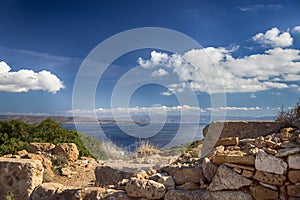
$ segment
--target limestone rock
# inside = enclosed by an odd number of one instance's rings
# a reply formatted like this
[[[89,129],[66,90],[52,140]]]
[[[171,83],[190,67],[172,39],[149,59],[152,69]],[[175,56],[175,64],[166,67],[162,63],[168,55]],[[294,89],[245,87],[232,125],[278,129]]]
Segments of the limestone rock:
[[[35,187],[42,183],[43,179],[43,172],[44,170],[41,162],[37,160],[21,159],[0,158],[0,199],[5,199],[6,195],[11,193],[15,195],[15,199],[25,199],[29,198],[31,194]]]
[[[259,171],[257,170],[253,178],[256,180],[261,181],[261,182],[273,185],[277,185],[279,186],[283,185],[286,180],[286,176],[282,175],[269,173],[261,171]]]
[[[234,199],[243,200],[251,200],[253,199],[250,193],[242,191],[214,191],[216,192],[211,192],[210,191],[208,200],[221,200],[219,199],[226,200],[236,200]]]
[[[280,174],[285,174],[287,170],[287,163],[283,161],[283,160],[272,155],[270,155],[266,153],[262,150],[259,150],[255,160],[255,168],[258,170],[271,173]]]
[[[252,178],[254,176],[254,172],[249,170],[245,170],[245,168],[242,173],[242,176],[248,178]]]
[[[223,152],[217,152],[213,161],[214,163],[219,165],[225,163],[231,163],[245,165],[254,165],[255,161],[255,159],[253,155],[248,155],[244,152],[240,151],[225,151]]]
[[[288,185],[287,188],[287,194],[294,197],[300,197],[300,185]]]
[[[197,190],[199,187],[196,183],[188,182],[184,184],[176,187],[177,190]]]
[[[113,191],[109,192],[110,193],[106,195],[101,198],[101,200],[137,200],[134,198],[129,197],[125,191],[119,190],[111,190]],[[97,198],[86,198],[86,200],[92,199],[92,200]]]
[[[72,172],[69,168],[61,168],[60,172],[61,170],[61,175],[64,176],[71,176]]]
[[[294,183],[300,182],[300,170],[290,170],[288,173],[288,177],[291,182]]]
[[[17,152],[17,156],[18,154],[21,158],[27,155],[29,153],[24,149],[22,150]]]
[[[31,153],[43,152],[47,152],[53,150],[55,147],[55,145],[50,143],[37,143],[33,142],[29,144],[28,152]]]
[[[278,152],[274,155],[277,157],[283,157],[298,153],[300,151],[300,147],[297,147],[293,148],[287,148],[278,150]]]
[[[65,157],[66,158],[68,162],[73,162],[77,160],[79,155],[79,152],[77,148],[76,144],[72,143],[58,143],[53,150],[53,153],[57,156]]]
[[[112,167],[104,166],[97,166],[95,169],[95,173],[96,179],[95,184],[96,186],[100,186],[117,185],[119,181],[123,180],[124,179],[128,179],[134,174],[130,172],[126,172],[111,168]]]
[[[187,190],[171,190],[166,193],[164,200],[205,200],[203,199],[208,200],[209,196],[208,197],[209,193],[208,191],[200,190],[189,191]]]
[[[176,183],[180,185],[185,183],[188,182],[198,183],[201,181],[199,180],[204,178],[202,170],[203,169],[191,167],[182,167],[184,168],[180,168],[174,175],[174,179]]]
[[[270,199],[277,199],[278,197],[278,191],[272,190],[268,188],[264,187],[260,185],[256,185],[254,186],[250,186],[250,190],[254,199],[260,200],[263,199],[265,200]]]
[[[125,189],[128,195],[128,196],[136,198],[158,199],[159,199],[163,198],[166,192],[166,189],[164,185],[151,180],[145,181],[147,180],[142,180],[134,178],[132,178],[127,184]]]
[[[217,171],[217,166],[211,162],[208,158],[205,157],[203,160],[202,164],[203,174],[206,179],[210,182],[211,182]]]
[[[238,168],[251,171],[255,171],[255,168],[251,166],[243,165],[236,164],[230,163],[224,163],[224,165],[225,165],[232,168]]]
[[[300,169],[300,154],[296,154],[298,155],[292,155],[288,156],[288,164],[289,168],[294,169]]]
[[[218,170],[211,183],[208,189],[211,191],[227,190],[232,189],[238,189],[244,186],[246,186],[251,185],[252,181],[246,178],[235,172],[229,168],[223,165],[222,165],[220,166],[219,166]]]
[[[163,176],[159,178],[158,181],[159,183],[163,184],[166,188],[167,190],[174,189],[175,187],[175,182],[172,176]]]
[[[52,200],[57,199],[60,194],[61,194],[65,187],[61,184],[57,183],[44,183],[40,185],[34,190],[34,191],[31,196],[31,200]]]
[[[227,138],[223,138],[218,140],[215,146],[221,146],[219,145],[226,146],[234,146],[239,144],[239,138],[237,137],[229,137]]]

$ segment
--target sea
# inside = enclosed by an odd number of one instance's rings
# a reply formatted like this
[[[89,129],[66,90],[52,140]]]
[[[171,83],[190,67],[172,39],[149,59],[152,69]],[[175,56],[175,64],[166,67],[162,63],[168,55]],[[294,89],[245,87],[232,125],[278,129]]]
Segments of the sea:
[[[143,130],[144,126],[146,129],[147,124],[141,124],[137,126],[136,124],[122,124],[122,126],[125,126],[125,130],[120,128],[118,124],[96,124],[98,125],[90,124],[71,124],[62,124],[63,128],[70,130],[76,130],[79,132],[84,132],[86,135],[91,136],[99,140],[108,140],[119,146],[123,148],[132,149],[138,145],[142,141],[146,141],[160,148],[179,146],[197,140],[203,139],[202,129],[208,124],[206,123],[201,123],[197,124],[193,123],[169,123],[161,124],[157,123],[156,126],[154,123],[154,129],[157,133],[151,133],[151,137],[144,134],[140,134]],[[157,131],[156,127],[163,127]]]

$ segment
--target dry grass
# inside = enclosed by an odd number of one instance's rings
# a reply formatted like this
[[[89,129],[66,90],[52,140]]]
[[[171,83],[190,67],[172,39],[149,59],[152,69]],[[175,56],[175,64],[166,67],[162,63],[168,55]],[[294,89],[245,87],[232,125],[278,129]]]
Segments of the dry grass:
[[[295,119],[299,119],[300,117],[300,97],[295,107],[294,108],[285,110],[283,106],[282,105],[281,112],[280,110],[276,117],[276,121],[287,122],[285,123],[291,124]]]
[[[141,155],[142,154],[156,154],[160,153],[160,150],[159,150],[157,145],[154,145],[152,144],[148,141],[141,141],[137,149],[136,148],[136,153]]]

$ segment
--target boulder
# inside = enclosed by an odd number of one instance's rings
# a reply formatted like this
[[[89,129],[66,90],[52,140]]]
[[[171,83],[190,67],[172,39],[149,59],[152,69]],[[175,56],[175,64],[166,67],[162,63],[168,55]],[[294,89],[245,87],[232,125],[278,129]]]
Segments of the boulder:
[[[237,137],[228,137],[226,138],[222,138],[218,140],[215,146],[221,146],[219,145],[226,146],[234,146],[239,144],[239,138]]]
[[[103,195],[106,191],[107,190],[101,187],[88,187],[78,190],[75,196],[78,197],[78,200],[80,199],[81,200],[98,199],[102,199],[103,197]]]
[[[130,172],[119,171],[121,170],[114,169],[108,166],[97,166],[95,169],[95,174],[96,178],[95,185],[98,186],[102,186],[102,187],[110,185],[117,185],[119,181],[123,180],[124,179],[128,179],[134,174]]]
[[[28,151],[30,153],[44,152],[48,152],[53,150],[55,147],[55,145],[50,143],[39,143],[33,142],[29,144]]]
[[[219,165],[225,163],[231,163],[245,165],[254,165],[255,161],[255,159],[253,155],[247,155],[247,153],[237,150],[235,151],[222,151],[224,152],[217,151],[217,152],[213,161],[214,163]]]
[[[300,170],[290,170],[288,173],[288,179],[293,183],[295,183],[300,182]]]
[[[219,199],[226,200],[236,200],[234,199],[243,200],[251,200],[253,199],[250,193],[242,191],[214,191],[216,192],[211,192],[210,191],[208,200],[221,200]]]
[[[217,166],[211,162],[208,158],[205,157],[203,160],[202,164],[203,174],[207,181],[211,182],[217,171]]]
[[[163,176],[159,178],[158,181],[159,183],[163,184],[166,188],[167,190],[174,189],[175,187],[175,182],[172,176]]]
[[[274,174],[261,171],[259,171],[257,170],[253,178],[258,181],[272,185],[277,185],[279,186],[283,185],[286,180],[286,176],[278,174]]]
[[[166,189],[164,185],[151,180],[142,180],[134,178],[131,178],[129,182],[127,184],[125,190],[127,193],[129,197],[140,198],[155,199],[159,199],[163,198],[166,192]]]
[[[296,197],[300,197],[300,185],[288,185],[287,188],[287,193],[289,196]]]
[[[31,196],[31,200],[51,200],[58,199],[60,194],[62,193],[65,188],[64,185],[57,183],[43,183],[37,187],[33,192]]]
[[[280,174],[285,174],[287,170],[287,163],[283,161],[283,160],[272,155],[268,154],[262,150],[259,150],[258,154],[256,155],[255,164],[255,168],[258,170],[271,173]]]
[[[4,158],[0,158],[0,195],[0,199],[5,199],[7,195],[11,194],[18,200],[28,199],[35,187],[42,183],[43,179],[43,173],[44,169],[41,162],[37,160],[22,159]]]
[[[66,161],[69,162],[73,162],[77,160],[79,155],[79,152],[77,148],[76,144],[72,143],[58,143],[53,150],[53,153],[58,157],[62,157],[66,158]]]
[[[37,154],[29,153],[23,157],[26,158],[27,158],[35,160],[40,160],[42,162],[44,169],[44,174],[46,174],[52,176],[54,175],[52,169],[52,161],[47,157],[41,154]]]
[[[189,191],[187,190],[171,190],[167,192],[164,198],[164,200],[208,200],[209,196],[208,197],[209,193],[208,191],[200,190]]]
[[[199,188],[199,187],[196,183],[188,182],[184,184],[176,187],[177,190],[198,190]]]
[[[300,154],[296,154],[298,155],[292,155],[288,156],[288,165],[290,169],[300,169]]]
[[[101,199],[102,200],[136,200],[136,198],[132,198],[128,196],[126,192],[122,190],[110,190],[108,194],[104,195]],[[86,200],[90,200],[90,199],[92,200],[97,198],[86,198]]]
[[[294,154],[298,153],[300,151],[300,147],[295,147],[293,148],[287,148],[278,150],[278,152],[274,155],[277,157],[284,157]]]
[[[181,185],[187,182],[199,183],[201,178],[203,181],[204,177],[203,174],[202,169],[193,167],[182,167],[184,168],[180,168],[174,175],[174,179],[176,183],[177,184]]]
[[[208,188],[211,191],[228,190],[233,189],[231,190],[242,188],[240,187],[248,186],[252,184],[252,181],[246,178],[235,172],[229,168],[223,165],[222,165],[218,167],[218,170],[211,183]]]
[[[259,200],[264,199],[262,200],[273,199],[277,199],[278,197],[278,191],[272,190],[268,188],[264,187],[260,185],[256,185],[254,186],[250,186],[250,190],[252,195],[254,198],[255,199]]]

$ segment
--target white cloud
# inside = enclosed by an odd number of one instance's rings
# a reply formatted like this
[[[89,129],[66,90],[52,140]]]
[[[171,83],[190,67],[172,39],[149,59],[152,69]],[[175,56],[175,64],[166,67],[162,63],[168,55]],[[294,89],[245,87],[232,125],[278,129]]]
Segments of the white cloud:
[[[173,54],[167,57],[164,54],[160,56],[158,52],[152,52],[151,55],[155,55],[156,58],[148,60],[139,59],[140,63],[147,63],[147,68],[160,68],[164,67],[174,72],[179,78],[179,82],[169,85],[169,89],[172,93],[181,92],[186,89],[191,89],[195,91],[210,93],[223,93],[224,89],[228,92],[251,92],[262,91],[272,89],[282,89],[291,87],[287,81],[300,81],[300,50],[276,48],[267,50],[262,54],[255,54],[238,58],[233,57],[231,49],[208,47],[201,49],[194,49],[187,52],[182,55],[177,54]],[[164,57],[157,62],[153,60]]]
[[[300,24],[299,26],[295,26],[292,30],[292,33],[299,34],[300,34]]]
[[[22,69],[18,71],[11,71],[11,68],[4,61],[0,61],[0,91],[9,92],[27,92],[30,90],[44,90],[53,93],[55,93],[64,88],[64,85],[62,81],[55,75],[48,71],[44,70],[39,72],[35,72],[32,70]]]
[[[255,107],[227,107],[211,108],[207,108],[207,110],[214,111],[224,110],[229,111],[250,111],[261,110],[261,108],[257,106]]]
[[[150,75],[154,76],[164,76],[168,75],[168,72],[165,70],[161,68],[155,71]]]
[[[289,32],[283,32],[281,33],[279,29],[275,27],[267,31],[265,32],[267,33],[259,33],[252,37],[252,39],[256,42],[265,46],[278,47],[287,47],[292,45],[293,43],[293,39],[290,34]]]
[[[261,4],[254,4],[256,5],[252,5],[244,7],[238,7],[238,9],[245,12],[246,11],[254,11],[262,9],[280,8],[284,7],[282,5],[278,4],[263,5]]]

